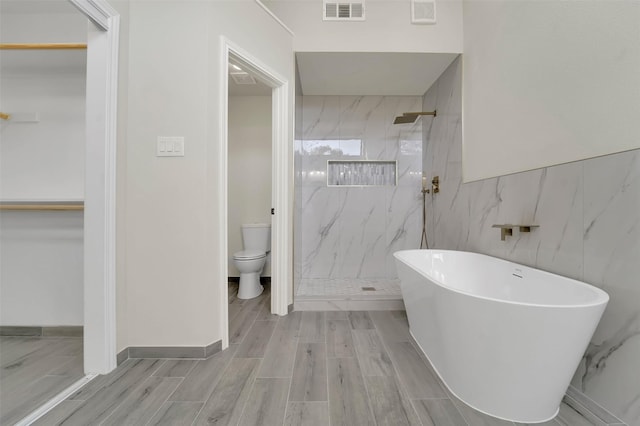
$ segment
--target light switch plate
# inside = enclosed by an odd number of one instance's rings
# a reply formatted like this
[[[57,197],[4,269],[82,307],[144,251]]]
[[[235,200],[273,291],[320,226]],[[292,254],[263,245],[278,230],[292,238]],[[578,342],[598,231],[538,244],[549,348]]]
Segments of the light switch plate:
[[[184,156],[184,137],[168,136],[159,136],[157,139],[157,149],[156,156],[161,157],[165,157]]]

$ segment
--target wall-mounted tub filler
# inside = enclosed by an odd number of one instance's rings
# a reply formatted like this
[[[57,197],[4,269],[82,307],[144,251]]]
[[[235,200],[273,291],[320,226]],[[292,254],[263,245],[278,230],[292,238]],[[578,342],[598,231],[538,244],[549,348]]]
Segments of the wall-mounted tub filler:
[[[538,225],[523,225],[501,224],[494,224],[491,228],[499,228],[501,231],[501,241],[505,241],[507,236],[513,236],[513,228],[518,228],[520,233],[528,233],[532,231],[532,229],[540,227]]]

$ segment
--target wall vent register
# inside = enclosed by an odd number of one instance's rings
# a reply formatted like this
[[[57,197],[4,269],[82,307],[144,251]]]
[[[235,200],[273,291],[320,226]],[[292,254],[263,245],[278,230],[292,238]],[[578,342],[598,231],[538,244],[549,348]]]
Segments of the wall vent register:
[[[327,163],[327,186],[397,186],[397,165],[396,161],[371,161],[363,160],[357,161],[329,160]]]
[[[414,24],[436,24],[436,5],[435,0],[411,0],[411,22]]]
[[[365,20],[365,12],[364,1],[354,2],[336,2],[324,0],[323,5],[323,20],[338,20],[342,21],[346,20],[355,21],[361,21]]]

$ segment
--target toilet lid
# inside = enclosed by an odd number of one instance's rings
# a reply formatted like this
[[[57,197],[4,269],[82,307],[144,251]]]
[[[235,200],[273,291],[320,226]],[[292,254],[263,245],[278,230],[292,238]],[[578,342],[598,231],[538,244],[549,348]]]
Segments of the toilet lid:
[[[258,250],[242,250],[244,251],[237,252],[233,255],[235,259],[240,259],[249,260],[261,258],[266,256],[266,253],[262,251]]]

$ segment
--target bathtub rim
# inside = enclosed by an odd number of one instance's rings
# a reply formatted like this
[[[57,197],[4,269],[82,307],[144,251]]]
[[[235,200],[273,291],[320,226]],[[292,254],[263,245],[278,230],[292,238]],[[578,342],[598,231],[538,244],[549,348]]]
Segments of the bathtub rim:
[[[610,296],[604,290],[594,285],[568,277],[532,267],[527,265],[521,264],[494,256],[476,252],[456,250],[434,249],[407,249],[397,251],[393,253],[394,258],[402,262],[427,279],[444,289],[467,296],[492,302],[501,303],[526,307],[539,308],[571,309],[596,307],[609,304]],[[411,252],[430,252],[453,253],[460,253],[471,254],[475,256],[484,257],[496,260],[502,263],[507,263],[532,269],[544,275],[559,277],[581,287],[586,288],[595,293],[599,296],[595,302],[578,304],[547,304],[522,302],[479,295],[474,293],[453,288],[444,284],[437,279],[428,275],[423,271],[416,267],[414,263],[409,262],[399,256],[401,254]],[[402,279],[401,284],[402,289]]]

